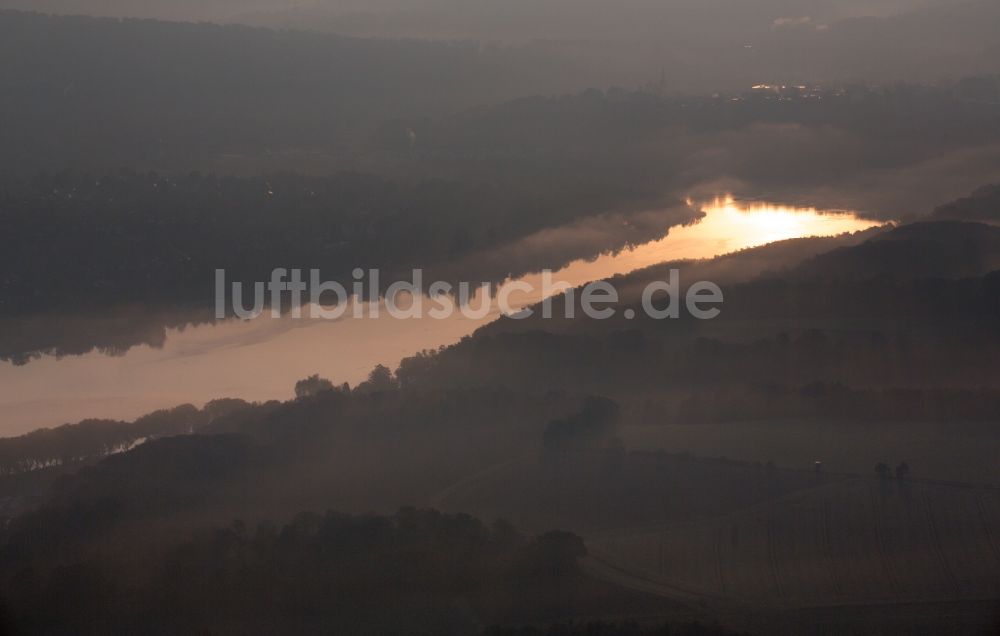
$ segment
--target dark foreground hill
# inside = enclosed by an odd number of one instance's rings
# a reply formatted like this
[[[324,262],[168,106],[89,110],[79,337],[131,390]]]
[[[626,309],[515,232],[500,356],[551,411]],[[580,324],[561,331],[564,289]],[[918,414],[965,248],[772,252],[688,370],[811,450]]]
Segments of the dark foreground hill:
[[[587,553],[582,540],[573,533],[552,531],[529,539],[501,520],[489,526],[471,517],[407,508],[391,516],[301,513],[284,526],[265,521],[249,528],[244,522],[203,530],[155,552],[143,552],[142,541],[121,542],[112,550],[101,550],[46,570],[19,568],[3,590],[10,607],[9,626],[14,633],[283,634],[475,634],[501,622],[536,623],[580,616],[588,611],[609,616],[647,612],[664,614],[675,610],[673,603],[599,582],[582,574],[577,561]],[[726,633],[721,629],[697,633]]]

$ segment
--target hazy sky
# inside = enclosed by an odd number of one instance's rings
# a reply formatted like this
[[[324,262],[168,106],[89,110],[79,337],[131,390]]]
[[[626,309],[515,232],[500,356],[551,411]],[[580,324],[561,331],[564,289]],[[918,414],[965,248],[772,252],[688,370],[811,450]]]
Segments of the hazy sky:
[[[53,12],[186,19],[231,20],[252,12],[322,11],[334,15],[368,15],[381,17],[400,25],[410,24],[415,27],[432,19],[486,32],[492,29],[497,35],[516,25],[526,32],[537,28],[536,34],[571,29],[600,33],[622,24],[643,25],[643,19],[652,16],[683,20],[714,21],[723,25],[738,16],[756,15],[765,20],[779,16],[810,16],[817,19],[836,19],[861,16],[884,16],[923,6],[956,0],[564,0],[112,0],[2,0],[0,7]]]
[[[1000,9],[990,0],[616,0],[374,0],[0,0],[0,8],[63,13],[248,24],[255,26],[312,30],[367,37],[471,40],[529,47],[548,58],[564,62],[558,75],[550,80],[556,92],[590,86],[636,86],[664,77],[673,91],[696,92],[742,88],[758,82],[939,80],[944,77],[1000,71],[996,22]]]

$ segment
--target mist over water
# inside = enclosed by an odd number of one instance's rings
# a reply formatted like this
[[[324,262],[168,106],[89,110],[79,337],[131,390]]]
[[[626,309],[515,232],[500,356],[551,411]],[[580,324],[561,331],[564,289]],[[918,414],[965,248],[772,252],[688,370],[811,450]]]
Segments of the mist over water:
[[[58,359],[47,355],[24,366],[0,363],[0,434],[7,436],[91,417],[131,419],[148,412],[185,403],[201,404],[222,396],[257,401],[290,399],[295,381],[316,373],[335,381],[357,384],[379,363],[394,369],[404,357],[457,342],[498,317],[495,310],[483,319],[471,319],[456,311],[449,319],[396,320],[383,309],[378,317],[353,318],[350,310],[336,321],[292,317],[270,318],[269,313],[250,321],[233,320],[169,330],[161,347],[139,345],[116,357],[96,352]],[[879,223],[862,219],[848,211],[826,211],[759,202],[739,202],[728,196],[690,205],[703,211],[705,216],[690,224],[672,227],[662,238],[637,246],[574,261],[553,273],[553,280],[577,286],[673,260],[704,259],[782,240],[815,236],[833,236],[875,227]],[[511,301],[521,307],[541,301],[541,296],[514,294]],[[541,289],[541,274],[532,274],[519,278]],[[476,297],[471,305],[478,308],[481,298]]]

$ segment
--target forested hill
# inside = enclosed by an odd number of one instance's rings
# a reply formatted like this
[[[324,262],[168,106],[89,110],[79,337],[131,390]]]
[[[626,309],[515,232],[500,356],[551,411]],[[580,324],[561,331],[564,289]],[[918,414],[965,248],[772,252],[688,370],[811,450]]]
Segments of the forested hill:
[[[545,191],[544,186],[519,190],[496,185],[434,180],[414,184],[349,173],[320,177],[278,175],[268,178],[240,178],[193,174],[176,177],[124,172],[112,177],[54,175],[26,180],[0,180],[0,272],[0,358],[22,361],[41,351],[78,355],[95,347],[121,352],[141,342],[162,343],[163,327],[210,320],[213,311],[215,268],[225,268],[230,281],[268,280],[274,267],[322,270],[323,279],[347,282],[354,267],[382,269],[385,282],[412,276],[412,269],[429,267],[515,241],[527,235],[601,213],[614,206],[642,206],[638,190],[624,195],[618,188]],[[611,236],[601,248],[618,248],[626,241],[647,240],[691,219],[695,213],[682,205],[653,223]],[[532,264],[503,262],[484,274],[497,278],[528,271]],[[563,258],[591,256],[583,252],[568,254]],[[71,305],[75,312],[54,311]]]
[[[508,49],[484,49],[475,43],[389,41],[219,25],[57,16],[5,11],[0,12],[0,84],[3,88],[0,118],[20,124],[3,128],[2,146],[20,149],[16,156],[3,152],[0,167],[6,171],[28,171],[56,153],[63,153],[64,165],[110,166],[151,165],[217,152],[238,153],[247,148],[279,150],[296,146],[344,146],[352,135],[364,134],[366,124],[388,117],[423,115],[542,90],[541,75],[552,76],[542,61]]]

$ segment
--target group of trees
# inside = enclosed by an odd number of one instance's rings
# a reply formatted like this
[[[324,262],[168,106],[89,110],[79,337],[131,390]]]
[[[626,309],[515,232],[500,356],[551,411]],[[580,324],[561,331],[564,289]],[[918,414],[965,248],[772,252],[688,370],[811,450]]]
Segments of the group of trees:
[[[587,554],[582,539],[568,532],[551,532],[532,538],[521,535],[506,521],[487,525],[466,515],[446,515],[433,510],[403,509],[391,516],[301,513],[283,527],[264,521],[254,529],[239,521],[177,541],[138,570],[128,565],[131,551],[143,549],[140,540],[125,541],[111,558],[73,561],[45,570],[17,567],[17,555],[5,554],[3,595],[11,604],[13,625],[27,633],[52,633],[71,628],[77,633],[122,633],[138,629],[146,633],[287,633],[413,633],[468,634],[487,624],[526,612],[534,603],[532,596],[560,586],[573,590],[578,580],[577,559]]]
[[[975,388],[953,389],[955,385],[971,387],[992,386],[999,380],[994,360],[1000,353],[1000,341],[989,330],[985,316],[973,318],[978,324],[961,333],[946,333],[947,319],[936,323],[937,334],[875,333],[813,330],[789,336],[787,332],[740,342],[739,336],[699,337],[684,325],[650,325],[647,331],[605,331],[607,327],[596,324],[592,333],[562,333],[538,330],[505,332],[492,327],[444,352],[404,362],[400,379],[404,386],[486,386],[497,383],[517,390],[557,389],[601,393],[615,397],[620,394],[685,394],[679,406],[662,416],[710,420],[825,416],[859,418],[938,420],[951,418],[990,419],[996,411],[996,390]],[[725,312],[738,313],[727,301]]]
[[[336,387],[331,381],[316,374],[295,382],[295,394],[297,399],[306,399],[334,392],[344,395],[350,395],[352,391],[362,394],[389,391],[400,387],[397,379],[389,368],[379,363],[369,374],[368,378],[352,389],[347,382]]]
[[[886,462],[878,462],[875,467],[875,472],[881,480],[886,480],[891,478],[893,474],[893,471]],[[895,467],[895,477],[898,481],[902,481],[908,479],[910,474],[910,468],[907,462],[903,461]]]
[[[8,476],[49,467],[66,467],[76,464],[93,462],[109,455],[126,451],[138,444],[155,438],[192,434],[213,423],[217,418],[236,413],[252,405],[240,400],[220,399],[208,403],[202,410],[190,405],[154,412],[130,422],[103,420],[87,420],[74,424],[67,424],[56,428],[42,429],[17,437],[0,439],[0,476]]]
[[[585,449],[598,447],[613,436],[618,423],[620,409],[617,403],[607,398],[591,396],[586,399],[581,410],[565,418],[553,420],[546,427],[543,434],[543,447],[547,452]]]
[[[58,307],[72,306],[75,313],[132,302],[212,306],[216,268],[226,269],[228,280],[246,283],[269,280],[273,267],[309,269],[322,269],[323,280],[339,280],[349,289],[353,268],[381,268],[385,286],[393,281],[392,275],[410,275],[410,269],[444,261],[597,211],[583,200],[547,201],[551,208],[532,196],[490,186],[440,181],[403,185],[375,177],[349,174],[320,177],[285,175],[268,178],[235,178],[191,173],[184,176],[123,172],[110,178],[63,174],[0,182],[0,226],[3,236],[21,239],[7,242],[0,259],[4,273],[0,286],[5,300],[0,315],[39,313]]]
[[[101,536],[112,529],[177,515],[197,514],[218,524],[234,517],[255,518],[262,510],[288,514],[287,503],[290,491],[303,509],[333,506],[348,510],[383,510],[425,501],[463,477],[527,452],[537,452],[546,422],[582,411],[585,399],[576,395],[526,395],[500,389],[418,391],[397,389],[392,383],[393,376],[386,371],[351,389],[324,390],[289,401],[248,405],[234,400],[232,409],[217,413],[212,403],[201,412],[188,407],[177,410],[178,421],[186,413],[185,425],[168,434],[160,427],[155,434],[140,420],[137,430],[152,439],[110,456],[97,455],[47,476],[58,477],[57,488],[38,491],[52,479],[26,482],[14,478],[4,483],[6,495],[36,495],[29,509],[3,510],[3,515],[18,514],[0,540],[30,561],[59,546],[70,551],[81,536]],[[42,447],[38,452],[61,461],[66,446]],[[23,440],[11,439],[11,449],[29,450]],[[328,386],[318,376],[305,384]],[[86,429],[64,431],[85,438]],[[98,452],[103,452],[104,437],[97,436]],[[193,421],[195,436],[187,434]]]

